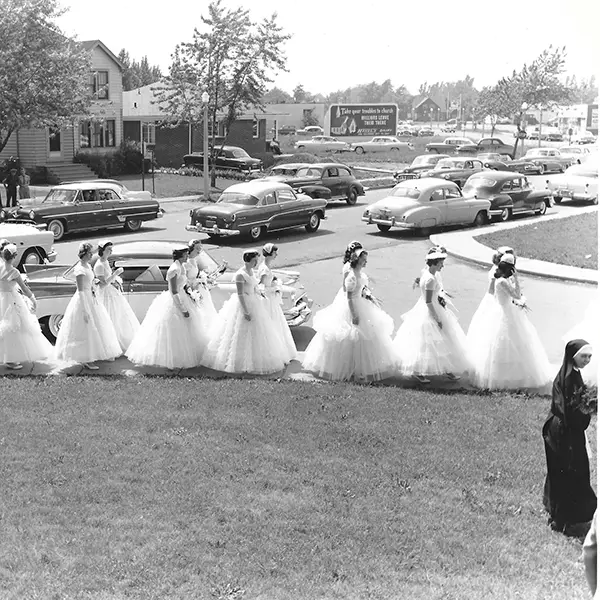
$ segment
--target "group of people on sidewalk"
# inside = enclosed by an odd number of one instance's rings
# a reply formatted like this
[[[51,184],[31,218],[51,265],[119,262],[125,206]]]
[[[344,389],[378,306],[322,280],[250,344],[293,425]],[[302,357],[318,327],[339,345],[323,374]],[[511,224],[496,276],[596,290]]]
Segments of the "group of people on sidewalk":
[[[15,207],[19,204],[18,200],[23,199],[31,198],[30,181],[30,177],[27,173],[25,168],[21,167],[19,171],[15,166],[9,170],[9,172],[3,180],[6,194],[6,207]],[[2,205],[0,193],[0,208]]]

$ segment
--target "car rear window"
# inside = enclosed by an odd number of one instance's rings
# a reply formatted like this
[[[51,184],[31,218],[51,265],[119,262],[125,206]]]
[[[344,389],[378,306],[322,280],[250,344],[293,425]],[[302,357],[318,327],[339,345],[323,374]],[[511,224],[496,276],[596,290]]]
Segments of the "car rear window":
[[[485,188],[493,188],[498,182],[492,179],[486,178],[469,178],[463,188],[463,195],[465,195],[470,191]]]
[[[227,203],[243,205],[248,206],[254,206],[258,204],[259,199],[255,196],[249,194],[245,194],[236,192],[224,192],[217,201],[217,203]]]
[[[314,177],[318,177],[321,175],[321,171],[319,169],[306,167],[304,168],[300,168],[297,172],[297,176],[302,177],[307,177],[305,176]]]
[[[413,199],[418,199],[421,193],[418,189],[400,184],[400,185],[393,189],[391,196],[398,197],[405,197]]]

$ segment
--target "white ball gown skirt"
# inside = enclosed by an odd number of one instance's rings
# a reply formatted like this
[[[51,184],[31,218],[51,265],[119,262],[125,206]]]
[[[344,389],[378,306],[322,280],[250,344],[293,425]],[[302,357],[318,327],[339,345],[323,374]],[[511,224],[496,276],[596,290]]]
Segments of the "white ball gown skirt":
[[[425,300],[421,297],[413,308],[402,316],[403,322],[399,328],[394,339],[394,343],[400,362],[400,373],[406,377],[414,374],[434,376],[443,375],[449,373],[460,375],[469,369],[471,364],[469,358],[467,347],[467,339],[455,315],[449,310],[439,304],[437,298],[433,298],[433,304],[436,314],[442,323],[441,330],[434,318],[430,314]]]
[[[140,324],[128,301],[122,293],[112,285],[110,284],[103,286],[97,286],[97,297],[106,309],[113,323],[122,351],[125,352],[131,343],[136,333],[139,328]]]
[[[122,355],[122,350],[111,320],[104,306],[95,298],[90,290],[76,292],[67,306],[56,341],[56,356],[59,360],[72,361],[83,363],[114,359]],[[86,312],[89,317],[88,323],[83,319]]]
[[[24,298],[16,289],[9,291],[0,291],[0,363],[17,362],[33,362],[47,359],[53,356],[54,350],[52,346],[42,333],[38,321],[31,312]]]
[[[194,368],[201,365],[202,356],[208,342],[209,327],[195,303],[189,295],[183,291],[178,293],[183,308],[189,313],[189,317],[184,317],[182,312],[176,305],[172,292],[167,290],[158,295],[151,304],[144,319],[126,353],[127,358],[133,363],[138,365],[162,367],[172,369]]]
[[[211,324],[213,324],[217,316],[217,311],[214,305],[210,291],[202,285],[199,285],[195,290],[199,298],[197,305],[205,321]]]
[[[360,296],[353,298],[359,322],[357,326],[353,324],[346,292],[341,288],[332,304],[316,313],[312,325],[317,332],[306,349],[303,362],[303,368],[324,379],[333,380],[345,380],[378,381],[394,376],[397,371],[398,361],[391,337],[394,327],[393,319],[372,302]]]
[[[598,317],[598,303],[592,302],[585,311],[584,319],[565,334],[562,339],[565,345],[568,342],[575,339],[582,339],[591,344],[593,349],[591,361],[585,368],[581,370],[581,374],[585,383],[593,385],[598,385],[598,371],[600,367],[598,358],[600,354],[600,323]]]
[[[486,342],[485,335],[491,319],[495,318],[496,312],[495,311],[497,302],[493,294],[486,293],[472,318],[466,335],[468,348],[470,355],[472,365],[481,352],[485,350],[484,346]]]
[[[265,299],[257,295],[246,295],[245,300],[252,320],[246,320],[238,297],[235,292],[223,305],[211,330],[210,340],[203,358],[203,364],[211,369],[229,373],[270,374],[285,370],[285,350],[268,311]]]
[[[503,307],[497,302],[487,322],[481,324],[481,344],[479,353],[475,360],[471,377],[473,384],[483,389],[534,389],[546,386],[552,379],[553,373],[544,348],[534,327],[523,309],[510,302]]]
[[[280,294],[270,292],[266,292],[266,300],[268,312],[271,320],[272,326],[280,338],[280,340],[284,353],[282,357],[286,364],[290,362],[296,358],[297,354],[296,346],[291,332],[284,315],[281,305],[281,298]]]

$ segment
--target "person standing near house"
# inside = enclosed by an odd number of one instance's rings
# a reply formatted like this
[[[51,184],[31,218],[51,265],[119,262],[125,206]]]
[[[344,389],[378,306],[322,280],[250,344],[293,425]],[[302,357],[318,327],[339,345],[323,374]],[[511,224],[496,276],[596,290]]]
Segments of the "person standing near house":
[[[9,207],[13,206],[17,207],[17,188],[19,184],[19,179],[16,168],[11,168],[9,173],[6,177],[3,182],[5,186],[7,194],[7,201],[6,206]]]
[[[18,175],[19,193],[19,199],[27,199],[31,197],[30,188],[30,177],[27,173],[25,168],[21,166],[19,177]]]

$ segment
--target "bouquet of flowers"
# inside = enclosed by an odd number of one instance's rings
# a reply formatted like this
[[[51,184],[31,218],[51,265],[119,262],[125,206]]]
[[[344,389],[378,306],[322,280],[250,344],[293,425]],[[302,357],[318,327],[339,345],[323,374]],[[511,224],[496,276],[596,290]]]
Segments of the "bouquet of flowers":
[[[420,277],[416,277],[413,282],[412,289],[415,289],[420,286]]]
[[[363,286],[362,290],[361,291],[361,296],[366,299],[373,303],[377,306],[379,307],[382,305],[382,301],[375,296],[372,292],[367,286]]]
[[[596,386],[588,386],[584,385],[581,389],[579,393],[575,395],[574,405],[586,414],[597,414],[598,407],[597,388]]]
[[[203,298],[199,291],[197,290],[192,289],[190,285],[189,284],[185,284],[183,288],[186,294],[191,298],[194,303],[198,304],[202,302]]]
[[[518,299],[513,299],[513,304],[514,304],[523,310],[530,312],[531,310],[529,306],[527,305],[525,296],[522,296]]]
[[[438,302],[442,308],[446,308],[447,302],[443,296],[442,295],[438,295]]]

